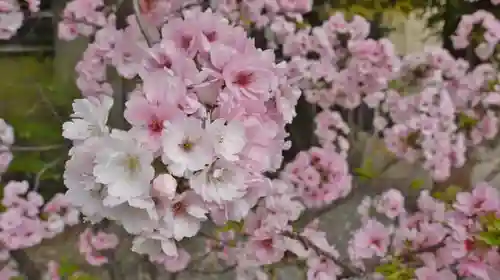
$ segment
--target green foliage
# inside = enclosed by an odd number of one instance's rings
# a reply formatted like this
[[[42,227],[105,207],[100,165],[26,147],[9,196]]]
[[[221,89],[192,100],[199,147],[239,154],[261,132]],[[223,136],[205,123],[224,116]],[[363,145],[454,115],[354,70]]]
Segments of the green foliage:
[[[77,93],[63,92],[53,82],[52,60],[28,56],[10,56],[0,58],[0,71],[2,75],[0,82],[0,117],[4,119],[14,127],[17,146],[40,146],[62,144],[64,140],[61,135],[62,120],[66,119],[71,111],[71,103]],[[14,158],[4,179],[33,180],[38,172],[49,163],[62,156],[67,152],[63,149],[43,152],[28,152],[24,151],[14,152]],[[62,186],[61,179],[63,165],[62,162],[42,174],[41,183],[46,182],[52,189],[42,188],[44,196],[49,197],[53,192],[61,190]]]
[[[500,246],[500,218],[494,213],[489,213],[479,218],[483,229],[483,230],[477,237],[478,240],[481,241],[487,245],[492,246]]]
[[[67,277],[69,277],[76,273],[79,269],[79,267],[75,264],[66,259],[62,259],[60,263],[59,264],[59,268],[58,272],[60,276]]]
[[[477,119],[467,115],[464,113],[459,113],[458,118],[458,127],[461,129],[469,130],[475,127],[479,121]]]
[[[455,200],[456,199],[456,195],[461,191],[462,191],[461,187],[456,185],[449,185],[444,191],[440,192],[435,192],[431,195],[435,198],[448,204],[452,204]]]
[[[363,163],[361,167],[357,168],[354,169],[354,174],[364,181],[370,180],[376,177],[376,172],[374,171],[373,164],[373,160],[369,158],[366,158]]]
[[[227,221],[224,226],[217,228],[217,231],[220,232],[228,232],[232,230],[236,232],[242,232],[243,230],[244,225],[242,221],[239,222],[235,221]]]
[[[375,271],[379,273],[384,276],[384,279],[391,280],[407,280],[414,279],[414,269],[404,266],[402,262],[398,258],[394,258],[391,262],[379,265]]]
[[[423,185],[424,185],[425,181],[422,179],[417,179],[419,178],[412,180],[410,184],[410,188],[414,190],[420,190]]]

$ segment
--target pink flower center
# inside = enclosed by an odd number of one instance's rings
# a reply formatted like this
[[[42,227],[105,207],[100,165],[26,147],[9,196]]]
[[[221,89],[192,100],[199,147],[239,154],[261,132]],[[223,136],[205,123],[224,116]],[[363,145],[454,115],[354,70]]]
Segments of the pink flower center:
[[[142,13],[148,13],[154,8],[155,0],[142,0],[140,3],[140,9]]]
[[[474,241],[469,239],[468,239],[464,241],[464,245],[467,252],[469,252],[473,250],[474,248]]]
[[[474,203],[474,208],[476,209],[480,209],[485,201],[484,199],[480,199]]]
[[[379,239],[373,238],[370,240],[370,244],[371,244],[377,247],[377,248],[381,248],[381,240]]]
[[[205,33],[204,31],[204,34],[209,42],[213,42],[215,41],[217,37],[217,33],[214,31],[210,31],[212,32],[207,32]]]
[[[237,74],[234,80],[234,83],[238,85],[240,87],[244,88],[251,84],[253,81],[253,73],[249,72],[246,72],[242,71]]]
[[[185,206],[182,202],[178,202],[176,203],[172,206],[172,210],[174,214],[174,215],[178,215],[184,213],[185,211]]]
[[[159,69],[160,67],[171,68],[172,64],[172,63],[171,59],[167,56],[163,54],[164,55],[160,55],[160,58],[158,64]]]
[[[148,123],[148,127],[151,132],[158,133],[162,132],[163,128],[162,122],[157,119],[158,118],[153,118],[149,124]]]
[[[182,48],[186,50],[190,47],[192,39],[192,38],[193,37],[189,36],[186,35],[181,37],[181,48]]]
[[[270,237],[269,239],[262,240],[261,243],[262,247],[263,247],[268,250],[272,249],[273,247],[273,241]]]

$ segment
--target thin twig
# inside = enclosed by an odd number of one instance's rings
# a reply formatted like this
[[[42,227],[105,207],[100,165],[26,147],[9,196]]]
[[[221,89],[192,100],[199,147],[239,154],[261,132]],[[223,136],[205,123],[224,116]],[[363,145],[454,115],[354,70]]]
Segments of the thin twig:
[[[65,146],[62,144],[53,144],[55,145],[37,146],[11,146],[5,149],[0,149],[0,152],[6,151],[21,152],[41,152],[46,151],[57,150],[62,148]]]
[[[64,158],[60,157],[50,162],[43,167],[37,174],[35,178],[34,186],[33,190],[36,191],[38,191],[40,184],[41,178],[45,172],[54,167]]]
[[[133,0],[133,3],[134,13],[139,29],[141,32],[146,42],[149,47],[152,47],[154,43],[152,38],[150,37],[145,28],[146,25],[141,16],[141,12],[139,2],[138,0]]]
[[[200,274],[208,274],[212,275],[217,274],[224,274],[232,270],[237,266],[233,265],[221,269],[211,270],[200,270],[192,268],[188,269],[189,272]]]
[[[37,91],[40,96],[42,100],[51,111],[55,118],[57,118],[60,123],[62,123],[64,122],[62,117],[61,117],[52,103],[47,97],[40,86],[39,86]]]
[[[413,256],[424,253],[431,252],[435,252],[436,250],[441,248],[445,246],[446,245],[445,243],[446,239],[451,235],[448,234],[446,235],[445,235],[441,241],[434,245],[429,246],[418,249],[411,251],[406,252],[398,256],[399,257],[405,260],[406,260]]]

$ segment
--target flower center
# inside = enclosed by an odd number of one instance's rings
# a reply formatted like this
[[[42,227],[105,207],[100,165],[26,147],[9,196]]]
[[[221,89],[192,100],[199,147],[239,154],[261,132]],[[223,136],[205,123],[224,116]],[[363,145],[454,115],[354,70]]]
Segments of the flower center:
[[[378,248],[381,248],[381,241],[382,240],[378,239],[375,238],[371,240],[370,243]]]
[[[174,214],[174,215],[178,215],[184,213],[185,211],[185,206],[182,202],[178,202],[174,204],[173,203],[172,210]]]
[[[241,87],[246,87],[252,83],[253,81],[254,76],[253,73],[249,72],[239,72],[236,76],[234,83]]]
[[[193,150],[194,146],[194,145],[193,141],[190,140],[186,138],[187,139],[184,139],[182,143],[180,145],[181,149],[186,152],[189,152]]]
[[[157,118],[153,118],[149,124],[148,126],[149,130],[155,133],[159,133],[163,130],[163,126],[161,122]]]
[[[186,35],[181,37],[181,48],[182,48],[186,50],[188,49],[191,44],[192,38],[193,37],[189,36]]]
[[[261,244],[264,248],[269,250],[273,248],[273,241],[270,237],[269,239],[262,240],[261,243]]]
[[[217,34],[215,31],[210,31],[212,32],[207,32],[205,33],[204,31],[204,34],[209,42],[214,42],[216,40]]]
[[[125,165],[128,171],[132,172],[130,173],[135,173],[139,170],[140,166],[140,162],[138,157],[136,156],[128,155],[125,161]]]

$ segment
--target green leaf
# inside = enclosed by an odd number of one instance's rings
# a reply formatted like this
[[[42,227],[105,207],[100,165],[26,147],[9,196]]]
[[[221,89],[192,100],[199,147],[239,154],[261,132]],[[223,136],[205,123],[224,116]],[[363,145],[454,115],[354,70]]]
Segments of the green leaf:
[[[500,232],[483,232],[479,234],[478,239],[484,242],[489,245],[494,246],[499,246],[500,244]]]
[[[68,277],[72,275],[79,270],[79,267],[77,265],[66,260],[62,260],[60,263],[58,273],[59,271],[59,275],[62,276]]]
[[[460,113],[458,117],[459,128],[469,130],[475,127],[479,121],[480,120],[478,120],[463,113]]]
[[[400,265],[398,261],[392,261],[394,262],[382,264],[377,267],[376,267],[375,271],[383,275],[384,276],[388,276],[394,274],[400,267]]]
[[[410,187],[415,190],[420,190],[421,188],[424,184],[425,183],[423,179],[415,179],[410,183]]]
[[[236,232],[241,232],[243,229],[243,222],[231,221],[227,221],[224,226],[218,228],[217,231],[220,232],[227,232],[232,230]]]
[[[366,170],[362,168],[355,168],[354,170],[354,174],[359,177],[363,180],[369,180],[374,178],[374,175],[372,171]]]

